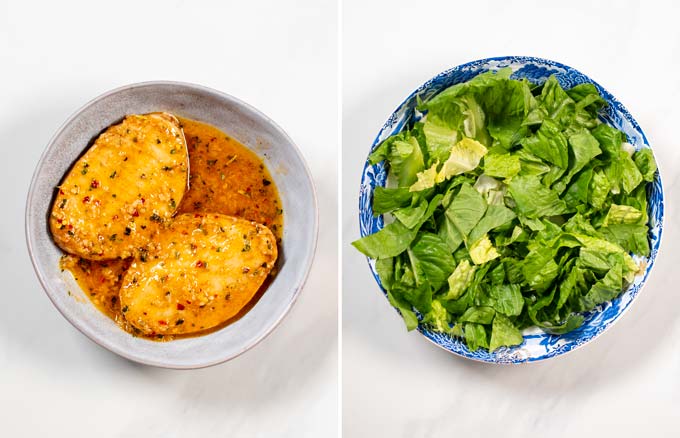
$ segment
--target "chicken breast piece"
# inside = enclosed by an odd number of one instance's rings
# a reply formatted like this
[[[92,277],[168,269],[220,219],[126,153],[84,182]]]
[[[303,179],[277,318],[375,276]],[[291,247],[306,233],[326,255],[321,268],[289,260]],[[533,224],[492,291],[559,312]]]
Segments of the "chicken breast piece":
[[[157,249],[149,253],[142,259],[134,261],[125,275],[120,292],[122,310],[128,322],[146,334],[184,334],[212,328],[235,316],[253,297],[274,266],[277,258],[276,238],[266,226],[250,221],[220,214],[181,214],[156,236]]]
[[[178,120],[172,115],[165,113],[153,113],[144,115],[129,115],[119,124],[110,127],[96,139],[94,143],[74,165],[60,186],[50,214],[50,227],[55,242],[65,251],[88,259],[97,260],[130,257],[147,248],[151,238],[161,224],[173,215],[188,188],[188,155],[185,138]]]

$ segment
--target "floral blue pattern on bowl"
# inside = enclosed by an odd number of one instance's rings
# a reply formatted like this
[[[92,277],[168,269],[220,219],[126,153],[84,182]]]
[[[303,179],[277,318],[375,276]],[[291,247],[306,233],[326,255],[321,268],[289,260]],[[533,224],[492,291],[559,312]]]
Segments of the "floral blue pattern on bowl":
[[[464,341],[446,334],[433,331],[421,324],[417,330],[430,341],[450,352],[474,360],[495,363],[522,363],[546,359],[566,353],[594,339],[616,322],[630,306],[644,285],[651,271],[657,256],[662,236],[664,211],[664,197],[661,179],[658,170],[654,181],[647,186],[648,202],[650,257],[634,257],[640,262],[642,258],[646,264],[644,271],[638,275],[628,289],[613,301],[608,302],[585,314],[585,321],[581,327],[564,335],[550,335],[537,328],[524,329],[524,343],[515,347],[503,347],[493,352],[480,349],[473,352],[468,349]],[[518,79],[525,78],[534,83],[541,84],[553,73],[563,88],[567,89],[582,83],[593,83],[608,105],[601,110],[600,120],[624,132],[628,141],[637,150],[651,147],[638,124],[618,100],[598,84],[581,72],[560,63],[535,57],[507,56],[480,60],[457,66],[438,75],[418,88],[397,108],[384,125],[372,145],[371,151],[388,137],[399,132],[414,120],[417,98],[427,100],[452,85],[467,81],[481,73],[497,70],[504,67],[511,67],[513,71],[512,78]],[[362,237],[379,231],[384,225],[384,217],[373,217],[372,199],[375,186],[385,186],[387,171],[384,164],[370,165],[367,160],[362,175],[359,205],[360,233]],[[374,260],[369,260],[369,266],[382,291],[386,295],[376,271]]]

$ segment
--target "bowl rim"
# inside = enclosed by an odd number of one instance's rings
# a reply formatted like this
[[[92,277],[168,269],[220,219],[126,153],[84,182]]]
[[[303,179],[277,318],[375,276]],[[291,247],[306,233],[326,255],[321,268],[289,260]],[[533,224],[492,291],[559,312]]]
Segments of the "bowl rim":
[[[557,61],[540,57],[520,55],[504,55],[477,59],[460,64],[442,71],[429,78],[408,95],[390,114],[376,135],[370,147],[368,154],[372,152],[378,144],[383,132],[387,130],[391,122],[396,116],[399,110],[420,93],[427,89],[436,79],[445,78],[453,72],[476,66],[497,62],[517,61],[522,62],[534,62],[555,67],[580,74],[586,78],[604,94],[606,98],[618,106],[628,122],[641,134],[643,142],[654,152],[644,132],[632,115],[617,98],[589,76],[577,69]],[[602,329],[582,342],[577,343],[568,349],[536,357],[525,357],[512,361],[501,361],[471,356],[450,350],[425,334],[419,320],[417,330],[421,337],[454,356],[470,360],[479,363],[498,365],[520,365],[539,362],[564,356],[592,342],[606,332],[624,316],[647,284],[656,260],[662,248],[662,239],[665,220],[665,208],[662,209],[659,225],[658,245],[645,270],[644,277],[636,294],[626,306]],[[359,231],[362,238],[361,215],[361,189],[364,184],[365,171],[370,165],[367,158],[364,163],[361,180],[359,186]],[[661,196],[660,202],[663,207],[665,203],[665,192],[659,163],[657,159],[657,175]],[[387,293],[370,265],[371,259],[366,256],[366,261],[380,292],[387,300]],[[390,304],[393,310],[399,314],[399,310]],[[401,125],[399,132],[404,129]]]
[[[268,116],[253,106],[227,93],[205,86],[189,82],[161,80],[131,83],[114,88],[93,98],[73,112],[60,126],[51,137],[40,156],[31,178],[26,199],[24,223],[26,244],[33,269],[43,290],[54,306],[65,319],[79,331],[96,344],[128,360],[145,365],[170,369],[196,369],[210,367],[236,358],[259,344],[276,329],[290,312],[307,282],[314,260],[318,244],[319,218],[317,190],[309,167],[299,147],[283,129]],[[36,181],[44,164],[47,154],[54,146],[55,140],[90,107],[106,98],[121,92],[139,88],[157,86],[169,86],[195,90],[224,99],[244,108],[262,119],[268,124],[292,146],[292,150],[301,163],[312,192],[313,223],[311,247],[306,265],[302,269],[302,275],[299,282],[290,288],[293,292],[281,313],[269,325],[262,334],[244,345],[237,351],[224,357],[182,365],[139,357],[113,342],[100,338],[92,332],[76,318],[71,318],[52,296],[55,292],[35,257],[34,240],[31,230],[34,220],[31,215]],[[208,339],[201,335],[199,338]]]

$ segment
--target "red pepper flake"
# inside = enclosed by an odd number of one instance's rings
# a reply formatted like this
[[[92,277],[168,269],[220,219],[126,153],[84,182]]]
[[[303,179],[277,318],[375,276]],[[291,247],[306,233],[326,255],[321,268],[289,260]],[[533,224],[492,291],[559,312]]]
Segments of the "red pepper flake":
[[[145,203],[145,198],[141,198],[142,205],[143,204]]]
[[[185,306],[183,304],[179,303],[177,303],[177,310],[184,310],[185,308]]]
[[[195,213],[194,218],[199,218],[202,216],[200,214],[196,214]]]
[[[190,300],[186,300],[187,305],[188,304],[191,304],[191,301]]]
[[[200,260],[196,262],[195,266],[199,268],[204,267],[204,262]]]
[[[73,225],[71,224],[69,224],[68,227],[69,230],[72,230],[73,229]]]
[[[100,279],[100,283],[105,283],[106,279],[104,276],[100,276],[99,281]]]
[[[65,193],[61,188],[59,191],[59,194],[64,195]]]
[[[99,186],[99,182],[95,179],[94,178],[91,182],[91,188],[98,188]]]
[[[115,221],[116,220],[120,217],[116,214],[116,215],[113,216],[112,219],[113,220]]]
[[[163,320],[160,320],[158,321],[159,325],[167,325],[167,322]]]
[[[90,197],[88,196],[86,196],[84,197],[82,202],[85,203],[86,203],[90,201]]]
[[[61,218],[59,218],[55,221],[57,221],[57,223],[61,224],[63,221]]]
[[[138,217],[139,215],[139,214],[138,210],[135,209],[132,214],[133,217]]]

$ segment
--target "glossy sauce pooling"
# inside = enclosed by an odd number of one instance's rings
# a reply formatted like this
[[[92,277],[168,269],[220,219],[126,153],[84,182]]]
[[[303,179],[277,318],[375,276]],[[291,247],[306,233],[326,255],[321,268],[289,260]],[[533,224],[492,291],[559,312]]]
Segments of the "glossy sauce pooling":
[[[178,213],[207,212],[224,214],[239,217],[261,223],[270,228],[279,243],[283,230],[283,215],[277,189],[271,176],[258,156],[234,139],[212,126],[187,119],[180,119],[187,142],[190,165],[190,186],[178,208]],[[111,318],[123,329],[135,335],[161,340],[170,340],[180,336],[144,336],[127,322],[120,304],[119,292],[123,277],[132,260],[90,261],[71,255],[62,257],[61,267],[71,272],[81,288],[97,308]],[[209,331],[217,330],[246,313],[263,293],[270,281],[266,281],[259,291],[237,316]],[[186,336],[196,336],[206,332],[197,332]],[[275,274],[275,268],[270,275]]]
[[[186,137],[190,163],[190,187],[179,207],[179,213],[194,212],[214,212],[243,218],[263,224],[270,228],[280,242],[282,227],[282,212],[277,190],[269,173],[263,163],[255,154],[232,138],[212,126],[187,119],[180,119]]]
[[[60,264],[61,268],[70,271],[83,291],[97,308],[116,322],[124,330],[133,334],[136,330],[125,319],[121,310],[119,292],[125,272],[131,263],[131,259],[102,261],[91,261],[72,255],[67,255],[62,257]]]

